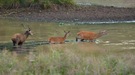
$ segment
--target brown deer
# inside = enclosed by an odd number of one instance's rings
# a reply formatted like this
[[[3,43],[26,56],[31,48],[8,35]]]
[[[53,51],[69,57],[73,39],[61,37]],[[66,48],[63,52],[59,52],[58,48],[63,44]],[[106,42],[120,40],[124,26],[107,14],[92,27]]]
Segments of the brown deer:
[[[79,38],[80,40],[81,41],[88,40],[93,42],[98,38],[102,36],[107,34],[107,32],[108,31],[104,30],[97,33],[88,31],[81,31],[77,33],[76,41],[78,41]]]
[[[17,33],[13,35],[11,39],[13,43],[13,46],[19,45],[17,46],[22,46],[22,45],[29,36],[29,35],[33,35],[33,33],[32,33],[30,28],[27,29],[29,30],[27,30],[23,33]]]
[[[64,30],[65,34],[64,37],[51,37],[49,38],[49,42],[50,44],[54,44],[59,43],[60,44],[64,43],[67,36],[70,32],[71,31],[65,32]]]

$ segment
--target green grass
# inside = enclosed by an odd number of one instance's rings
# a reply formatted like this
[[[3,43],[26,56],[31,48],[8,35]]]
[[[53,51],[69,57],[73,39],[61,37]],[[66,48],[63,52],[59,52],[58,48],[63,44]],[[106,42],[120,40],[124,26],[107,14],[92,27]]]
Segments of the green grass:
[[[23,55],[23,58],[21,55],[14,52],[10,52],[6,50],[3,50],[0,54],[0,75],[133,75],[135,74],[134,69],[135,71],[135,63],[134,65],[135,55],[132,53],[124,53],[117,55],[116,53],[112,53],[107,51],[101,52],[103,53],[98,53],[98,57],[97,54],[89,53],[89,55],[83,55],[81,54],[86,52],[82,52],[75,49],[76,44],[74,44],[74,48],[73,46],[72,49],[67,48],[72,46],[71,45],[67,44],[64,45],[49,45],[47,46],[48,50],[44,47],[46,46],[42,46],[35,48],[35,51],[37,52],[31,52],[27,55]]]

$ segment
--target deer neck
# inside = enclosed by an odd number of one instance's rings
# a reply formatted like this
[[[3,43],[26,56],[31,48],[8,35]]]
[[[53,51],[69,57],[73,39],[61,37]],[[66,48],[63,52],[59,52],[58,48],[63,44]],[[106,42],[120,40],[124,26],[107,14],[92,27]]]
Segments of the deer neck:
[[[64,40],[66,38],[68,33],[67,32],[64,36]]]
[[[29,34],[25,33],[24,34],[25,38],[28,38]]]
[[[95,38],[98,38],[104,35],[99,32],[98,34],[97,32],[97,37]]]

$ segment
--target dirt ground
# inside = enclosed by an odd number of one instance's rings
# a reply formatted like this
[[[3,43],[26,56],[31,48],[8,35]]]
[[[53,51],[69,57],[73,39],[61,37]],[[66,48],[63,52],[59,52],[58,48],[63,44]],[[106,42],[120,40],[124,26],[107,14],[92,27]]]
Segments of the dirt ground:
[[[95,21],[93,22],[102,21],[128,21],[135,20],[135,8],[119,8],[113,7],[97,6],[72,6],[74,7],[66,6],[53,6],[49,9],[44,9],[44,10],[36,8],[24,8],[18,9],[2,10],[1,8],[0,13],[0,17],[13,18],[19,19],[22,20],[26,20],[31,21],[29,20],[36,21],[57,21],[55,22],[61,21],[78,22],[91,22]]]

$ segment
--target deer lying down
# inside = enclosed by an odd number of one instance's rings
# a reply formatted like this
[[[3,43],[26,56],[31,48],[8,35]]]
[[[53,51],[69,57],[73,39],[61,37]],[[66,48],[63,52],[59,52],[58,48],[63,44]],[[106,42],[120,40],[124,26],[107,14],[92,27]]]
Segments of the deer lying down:
[[[64,37],[51,37],[49,38],[49,42],[50,44],[54,44],[59,43],[60,44],[64,43],[67,36],[70,32],[71,31],[65,32],[64,30],[65,34]]]
[[[106,30],[104,30],[97,33],[88,31],[81,31],[77,33],[76,41],[78,41],[79,38],[81,40],[79,41],[87,40],[92,41],[92,42],[96,40],[98,38],[102,36],[107,34]]]
[[[13,43],[13,46],[19,45],[17,46],[22,46],[22,45],[28,37],[29,35],[33,35],[30,28],[26,31],[24,32],[26,33],[17,33],[13,35],[11,39]]]

